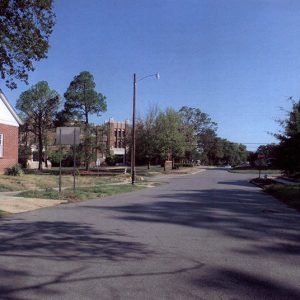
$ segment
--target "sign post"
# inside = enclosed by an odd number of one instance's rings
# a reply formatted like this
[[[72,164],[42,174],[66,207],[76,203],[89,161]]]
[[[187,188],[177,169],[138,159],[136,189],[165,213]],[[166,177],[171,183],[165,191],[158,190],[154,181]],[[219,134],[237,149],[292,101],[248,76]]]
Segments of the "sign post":
[[[74,159],[73,166],[73,190],[75,193],[76,185],[76,179],[75,181],[76,173],[76,147],[80,142],[80,128],[78,127],[57,127],[56,130],[56,140],[55,145],[59,141],[60,163],[59,168],[59,193],[61,193],[61,188],[62,184],[61,182],[62,152],[62,145],[73,145],[73,161]]]
[[[62,140],[61,142],[62,135],[61,128],[59,128],[59,155],[60,159],[59,166],[59,193],[61,193],[61,174],[62,158]]]
[[[258,161],[257,159],[256,163],[258,167],[259,173],[259,178],[261,178],[261,172],[263,165],[264,167],[265,161],[264,163],[265,155],[266,154],[260,153],[257,155]]]

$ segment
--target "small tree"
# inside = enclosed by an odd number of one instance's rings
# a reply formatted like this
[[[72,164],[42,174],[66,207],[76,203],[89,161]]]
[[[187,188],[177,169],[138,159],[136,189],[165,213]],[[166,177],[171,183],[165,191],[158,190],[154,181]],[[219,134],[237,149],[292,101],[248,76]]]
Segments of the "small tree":
[[[59,94],[55,90],[51,90],[48,85],[47,81],[41,81],[36,84],[26,91],[21,94],[17,102],[16,107],[23,113],[24,119],[26,125],[24,128],[29,131],[33,133],[36,137],[38,141],[38,147],[39,171],[42,167],[43,153],[43,149],[45,145],[45,140],[50,128],[52,128],[53,120],[59,106],[60,100]]]

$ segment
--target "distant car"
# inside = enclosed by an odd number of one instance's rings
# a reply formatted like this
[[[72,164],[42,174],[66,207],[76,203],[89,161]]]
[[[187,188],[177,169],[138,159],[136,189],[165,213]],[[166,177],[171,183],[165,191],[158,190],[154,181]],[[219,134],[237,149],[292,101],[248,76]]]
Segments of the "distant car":
[[[231,165],[223,165],[224,168],[232,168]]]

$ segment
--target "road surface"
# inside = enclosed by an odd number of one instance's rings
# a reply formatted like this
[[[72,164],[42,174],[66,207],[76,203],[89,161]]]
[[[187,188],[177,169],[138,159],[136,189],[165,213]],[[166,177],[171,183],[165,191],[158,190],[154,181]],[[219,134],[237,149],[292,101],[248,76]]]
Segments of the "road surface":
[[[224,170],[212,169],[198,174],[169,178],[169,184],[137,192],[110,197],[103,199],[42,209],[17,215],[0,221],[0,300],[49,299],[251,299],[300,299],[300,214],[262,192],[257,188],[248,183],[251,175],[232,174]]]

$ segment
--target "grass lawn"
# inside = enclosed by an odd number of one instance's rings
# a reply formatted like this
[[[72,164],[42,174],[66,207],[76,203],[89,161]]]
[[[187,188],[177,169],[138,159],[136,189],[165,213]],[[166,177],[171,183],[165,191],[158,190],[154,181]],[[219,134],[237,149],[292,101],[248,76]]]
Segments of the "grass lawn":
[[[52,188],[50,188],[43,190],[29,190],[20,193],[16,196],[33,198],[56,199],[66,200],[69,202],[75,202],[90,199],[100,198],[105,196],[109,196],[121,193],[131,192],[147,187],[142,185],[136,185],[132,186],[131,184],[106,184],[101,184],[96,186],[84,187],[78,187],[75,192],[69,188],[64,190],[60,193]]]
[[[57,193],[59,176],[46,174],[26,174],[22,176],[12,176],[0,175],[0,192],[9,191],[20,191],[18,196],[22,197],[69,200],[69,202],[73,202],[101,197],[138,190],[147,187],[147,183],[139,182],[133,186],[130,183],[130,174],[120,174],[113,176],[76,176],[76,193],[73,192],[73,175],[62,175],[62,194]],[[171,170],[164,172],[162,167],[158,166],[151,166],[149,171],[146,166],[138,166],[136,169],[137,176],[150,176],[174,173],[175,174],[188,174],[200,169],[198,168],[181,168],[178,170]],[[152,187],[157,184],[151,183]]]
[[[300,211],[300,186],[298,185],[286,185],[278,183],[271,179],[270,179],[257,178],[250,181],[260,186],[265,192],[269,194],[283,202],[287,204],[287,205]]]
[[[228,171],[232,173],[249,174],[253,174],[257,175],[259,174],[259,170],[257,169],[229,169]],[[266,175],[264,174],[276,176],[279,176],[283,173],[279,170],[276,170],[268,169],[266,170],[261,170],[261,176]]]
[[[8,215],[8,213],[0,210],[0,218]]]
[[[144,187],[138,185],[134,186],[125,183],[131,178],[128,174],[124,175],[101,177],[95,176],[76,176],[76,192],[74,193],[72,188],[73,186],[73,176],[69,175],[62,176],[62,188],[63,190],[61,194],[58,193],[58,176],[54,175],[42,175],[26,174],[22,176],[10,176],[0,175],[0,192],[11,191],[23,191],[17,196],[32,198],[57,199],[67,200],[71,202],[102,197],[120,193],[128,192],[140,189]]]
[[[291,207],[295,208],[300,211],[300,186],[290,186],[279,184],[271,184],[265,188],[265,191],[273,196],[278,199],[285,203]]]
[[[147,167],[148,166],[137,166],[136,169],[136,174],[139,176],[150,176],[148,177],[159,175],[178,174],[189,174],[199,170],[199,167],[195,166],[196,167],[181,167],[178,169],[172,170],[168,170],[164,171],[164,168],[159,165],[151,165],[149,171]]]
[[[52,175],[42,175],[26,174],[22,176],[12,176],[0,175],[0,192],[7,191],[17,191],[28,190],[45,189],[49,189],[58,187],[58,176]],[[121,182],[127,180],[129,177],[129,175],[119,175],[117,176],[106,177],[102,176],[101,177],[95,176],[92,177],[88,176],[76,176],[76,186],[92,186],[100,184],[108,183]],[[62,188],[71,188],[73,185],[73,176],[69,175],[63,175],[62,178]]]

